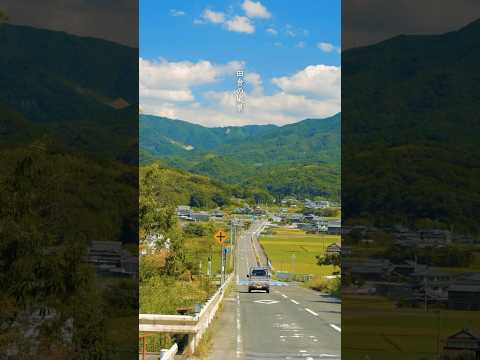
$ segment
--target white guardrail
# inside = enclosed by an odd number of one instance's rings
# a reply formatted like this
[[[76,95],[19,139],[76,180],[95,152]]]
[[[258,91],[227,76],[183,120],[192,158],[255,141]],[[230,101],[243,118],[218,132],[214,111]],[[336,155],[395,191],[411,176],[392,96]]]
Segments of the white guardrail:
[[[178,350],[178,346],[176,343],[169,349],[161,350],[160,353],[160,360],[174,360],[176,353],[177,355]]]
[[[146,333],[160,333],[185,334],[189,334],[188,345],[189,351],[193,353],[201,338],[214,318],[219,306],[223,299],[225,291],[233,279],[233,274],[229,274],[225,282],[205,304],[198,315],[193,316],[183,315],[140,314],[139,315],[139,331]]]

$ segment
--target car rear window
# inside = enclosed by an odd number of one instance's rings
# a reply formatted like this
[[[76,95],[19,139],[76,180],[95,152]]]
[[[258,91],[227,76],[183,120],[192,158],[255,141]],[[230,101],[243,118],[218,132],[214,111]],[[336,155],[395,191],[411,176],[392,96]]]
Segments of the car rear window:
[[[265,270],[261,270],[261,269],[259,270],[252,270],[252,276],[267,276],[267,274]]]

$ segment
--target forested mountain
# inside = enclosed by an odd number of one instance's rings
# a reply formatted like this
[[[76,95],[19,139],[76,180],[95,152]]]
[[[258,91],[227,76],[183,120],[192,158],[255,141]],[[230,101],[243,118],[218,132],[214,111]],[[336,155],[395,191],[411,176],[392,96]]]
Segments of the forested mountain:
[[[345,51],[342,56],[342,80],[359,88],[350,88],[343,93],[342,105],[345,118],[342,135],[347,146],[343,148],[342,160],[344,214],[346,218],[372,214],[382,217],[388,213],[390,218],[379,221],[415,223],[421,221],[432,221],[439,226],[453,227],[459,230],[478,231],[478,223],[475,219],[480,215],[480,158],[477,146],[480,127],[480,76],[477,71],[480,58],[480,21],[476,21],[460,30],[441,35],[423,36],[399,36],[372,46]]]
[[[213,154],[237,158],[243,161],[278,163],[287,161],[318,160],[329,162],[339,161],[340,155],[340,113],[332,117],[324,119],[308,119],[292,124],[280,127],[273,125],[259,125],[236,127],[209,128],[179,120],[175,120],[149,115],[140,115],[140,144],[141,148],[148,151],[154,156],[161,157],[174,155],[181,158],[203,157],[207,154]]]
[[[138,69],[138,50],[100,39],[75,36],[67,33],[6,24],[1,24],[0,29],[0,40],[2,47],[0,54],[0,65],[2,69],[0,76],[0,102],[20,112],[33,122],[85,120],[95,118],[102,113],[107,113],[115,107],[138,103],[138,87],[137,83]]]
[[[265,189],[275,196],[296,195],[300,197],[319,196],[338,199],[340,178],[340,138],[341,116],[338,114],[327,119],[308,119],[292,124],[280,127],[274,125],[214,128],[209,128],[179,120],[174,120],[148,115],[140,115],[140,149],[142,162],[150,162],[160,158],[170,166],[209,176],[214,179],[234,184],[241,184]]]
[[[141,147],[148,150],[155,155],[160,156],[176,154],[180,155],[193,150],[200,151],[210,150],[220,145],[230,143],[240,142],[252,136],[262,135],[272,129],[277,128],[273,125],[264,125],[266,126],[255,125],[240,127],[210,128],[180,120],[174,120],[163,117],[142,114],[140,117],[140,127]]]
[[[75,36],[67,33],[7,24],[0,24],[0,40],[2,47],[0,54],[0,133],[1,145],[17,143],[21,140],[28,142],[34,138],[49,138],[56,146],[74,151],[83,151],[98,156],[130,163],[138,163],[137,127],[138,95],[137,77],[138,73],[138,50],[111,42],[92,38]]]

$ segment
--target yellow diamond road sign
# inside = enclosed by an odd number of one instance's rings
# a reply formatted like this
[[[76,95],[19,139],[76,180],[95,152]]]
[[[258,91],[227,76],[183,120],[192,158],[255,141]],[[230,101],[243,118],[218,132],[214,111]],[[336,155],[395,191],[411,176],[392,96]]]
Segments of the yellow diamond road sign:
[[[227,239],[227,235],[224,230],[220,230],[215,233],[214,238],[221,244],[225,243],[223,242]]]

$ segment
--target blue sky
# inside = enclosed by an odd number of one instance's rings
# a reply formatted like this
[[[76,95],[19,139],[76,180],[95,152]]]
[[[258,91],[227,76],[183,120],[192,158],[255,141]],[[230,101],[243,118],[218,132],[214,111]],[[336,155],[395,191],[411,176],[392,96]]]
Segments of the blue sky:
[[[219,126],[272,123],[283,124],[299,121],[307,117],[324,117],[340,111],[340,56],[341,22],[340,0],[326,0],[290,1],[284,0],[262,1],[247,0],[233,1],[198,1],[184,2],[165,0],[141,0],[140,6],[140,102],[143,112],[176,118],[210,126]],[[246,86],[246,109],[242,112],[237,111],[233,94],[236,86],[235,70],[245,70]]]

